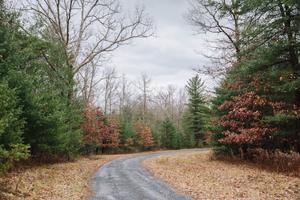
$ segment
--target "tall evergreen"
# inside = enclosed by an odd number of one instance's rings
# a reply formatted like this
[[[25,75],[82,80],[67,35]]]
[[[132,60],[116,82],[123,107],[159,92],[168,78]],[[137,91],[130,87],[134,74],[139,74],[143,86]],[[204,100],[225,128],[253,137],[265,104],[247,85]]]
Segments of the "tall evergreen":
[[[291,150],[300,152],[299,119],[300,103],[300,71],[299,58],[300,42],[299,38],[300,32],[299,4],[295,1],[251,1],[242,1],[243,9],[252,19],[256,16],[260,16],[255,23],[248,21],[246,17],[243,23],[250,26],[240,34],[247,43],[242,53],[243,57],[242,61],[233,65],[227,74],[217,93],[214,103],[216,111],[216,115],[219,122],[215,128],[213,137],[215,145],[219,148],[233,152],[246,151],[250,148],[260,147],[269,150],[280,149],[284,151]],[[250,121],[255,116],[256,124]],[[241,116],[238,118],[232,118],[235,116]],[[238,129],[234,128],[239,125]]]
[[[13,161],[13,154],[6,151],[9,150],[21,158],[20,155],[28,156],[28,144],[30,148],[31,155],[49,159],[55,157],[68,156],[78,153],[80,147],[81,131],[80,133],[81,108],[80,103],[75,100],[70,105],[67,94],[70,87],[64,81],[62,77],[67,76],[68,72],[64,66],[65,57],[60,52],[60,48],[55,41],[49,41],[41,39],[36,36],[24,33],[18,21],[18,14],[7,10],[1,3],[0,39],[0,88],[1,86],[0,102],[2,110],[0,114],[0,145],[1,151],[0,156],[0,160],[8,160]],[[55,71],[52,68],[54,64],[58,66]],[[49,61],[53,61],[51,66]]]
[[[186,87],[188,95],[187,112],[184,121],[186,129],[185,131],[185,135],[188,140],[195,140],[195,145],[198,146],[202,146],[204,142],[204,134],[206,126],[206,122],[208,118],[209,114],[209,109],[206,105],[204,94],[204,83],[201,79],[198,74],[197,74],[189,80]]]
[[[13,13],[7,12],[3,1],[1,0],[0,3],[0,109],[0,172],[4,171],[11,166],[13,162],[23,158],[27,158],[29,155],[29,146],[24,144],[23,139],[23,131],[25,123],[25,119],[22,115],[22,108],[23,108],[20,104],[20,98],[18,95],[16,88],[10,87],[9,80],[7,77],[13,70],[13,66],[8,64],[9,56],[11,52],[11,41],[8,39],[14,31],[15,22]]]

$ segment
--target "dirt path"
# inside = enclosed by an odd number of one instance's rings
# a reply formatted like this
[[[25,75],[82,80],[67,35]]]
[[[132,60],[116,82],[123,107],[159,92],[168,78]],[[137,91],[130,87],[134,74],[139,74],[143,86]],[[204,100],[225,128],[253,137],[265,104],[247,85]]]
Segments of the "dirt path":
[[[95,200],[99,199],[104,200],[163,200],[181,200],[192,199],[188,197],[178,194],[175,190],[165,183],[153,177],[141,164],[143,160],[156,157],[163,155],[168,155],[172,154],[181,153],[189,150],[181,150],[179,151],[152,153],[137,156],[133,156],[114,160],[106,164],[102,167],[99,170],[91,180],[91,187],[94,193],[94,197],[88,198],[91,200]]]

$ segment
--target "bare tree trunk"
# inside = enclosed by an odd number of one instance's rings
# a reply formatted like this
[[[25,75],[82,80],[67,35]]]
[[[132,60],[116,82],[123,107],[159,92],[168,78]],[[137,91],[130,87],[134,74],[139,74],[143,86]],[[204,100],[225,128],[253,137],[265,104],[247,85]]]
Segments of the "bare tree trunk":
[[[147,110],[148,99],[149,97],[148,98],[149,87],[151,80],[146,74],[143,74],[141,78],[141,83],[142,84],[138,85],[138,87],[142,92],[142,102],[143,106],[142,111],[142,120],[144,121],[146,120]]]
[[[113,68],[106,68],[103,73],[104,73],[103,76],[105,80],[104,87],[104,113],[107,114],[112,112],[113,100],[117,95],[116,92],[118,88],[119,85],[117,81],[118,77],[117,78],[116,70]]]
[[[152,20],[146,17],[144,9],[137,9],[133,16],[125,17],[122,13],[121,7],[118,0],[96,0],[92,1],[88,0],[34,0],[30,1],[26,1],[28,9],[27,10],[32,11],[39,23],[43,23],[44,27],[40,33],[43,37],[50,38],[56,42],[59,42],[67,59],[67,65],[71,74],[68,78],[73,79],[65,81],[72,87],[75,78],[82,68],[89,67],[93,61],[100,61],[100,58],[105,58],[107,54],[126,44],[136,38],[144,38],[152,35]],[[69,92],[68,97],[71,101],[74,95],[73,87]],[[50,68],[57,72],[60,66],[54,67]]]

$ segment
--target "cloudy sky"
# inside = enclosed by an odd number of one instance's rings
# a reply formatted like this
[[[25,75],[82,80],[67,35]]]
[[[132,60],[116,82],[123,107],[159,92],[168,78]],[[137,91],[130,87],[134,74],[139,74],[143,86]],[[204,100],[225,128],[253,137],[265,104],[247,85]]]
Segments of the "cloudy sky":
[[[112,65],[117,68],[117,71],[122,74],[126,74],[126,76],[132,80],[136,80],[144,73],[151,77],[153,86],[164,87],[170,84],[174,85],[178,87],[183,87],[188,79],[195,73],[192,69],[205,64],[208,61],[198,52],[205,51],[205,44],[204,35],[195,35],[191,27],[186,21],[183,16],[187,11],[189,7],[188,0],[121,0],[125,8],[133,8],[135,4],[144,5],[148,14],[151,16],[154,22],[156,29],[155,37],[144,39],[135,40],[131,45],[122,47],[113,54]],[[211,85],[210,81],[207,79],[207,86]]]

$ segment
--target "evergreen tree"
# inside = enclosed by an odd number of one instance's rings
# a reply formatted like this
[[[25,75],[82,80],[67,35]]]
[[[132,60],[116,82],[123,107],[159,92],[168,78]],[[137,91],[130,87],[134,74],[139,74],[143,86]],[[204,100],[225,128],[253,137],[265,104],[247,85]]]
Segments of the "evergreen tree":
[[[190,117],[188,110],[186,110],[183,115],[181,124],[183,131],[182,145],[187,148],[191,148],[195,147],[196,144],[195,135],[191,133],[191,125],[189,115]]]
[[[155,147],[160,147],[162,146],[161,142],[160,129],[160,127],[156,124],[158,123],[156,123],[152,125],[151,130],[153,138],[153,142]]]
[[[245,19],[244,23],[249,24],[249,28],[242,33],[243,40],[249,42],[245,48],[243,53],[244,57],[240,63],[236,63],[227,74],[221,86],[217,91],[217,95],[214,101],[218,121],[215,127],[214,136],[214,145],[220,149],[237,153],[239,148],[245,151],[250,148],[260,147],[269,150],[273,150],[277,148],[285,151],[290,150],[300,151],[299,126],[300,97],[299,56],[300,43],[299,38],[300,31],[299,26],[300,21],[299,14],[299,4],[295,1],[252,1],[243,1],[243,9],[248,11],[249,15],[263,16],[256,20],[254,24]],[[239,125],[238,129],[234,128]]]
[[[161,145],[164,147],[173,149],[177,149],[181,147],[181,138],[179,133],[178,133],[174,124],[169,118],[167,118],[162,122],[161,127],[160,133],[161,137]]]
[[[127,145],[128,140],[129,138],[134,139],[136,137],[136,133],[134,128],[132,124],[132,123],[125,121],[124,120],[121,124],[120,131],[120,136],[121,144],[126,145]]]
[[[13,163],[15,161],[29,157],[29,149],[28,151],[29,146],[23,144],[23,134],[24,120],[21,116],[21,109],[18,105],[18,100],[14,90],[10,89],[6,83],[0,83],[0,108],[1,106],[0,115],[0,161],[1,159],[0,166],[0,172],[4,171],[10,167]]]
[[[120,144],[126,147],[133,146],[137,140],[137,134],[135,129],[133,125],[133,115],[131,110],[130,107],[126,106],[125,105],[122,109],[120,116]]]
[[[16,105],[9,108],[18,111],[10,117],[23,121],[23,126],[19,129],[15,131],[15,136],[20,136],[22,143],[30,145],[30,150],[32,155],[49,159],[55,156],[61,155],[69,157],[70,155],[77,154],[80,147],[81,134],[80,127],[80,119],[81,105],[74,100],[70,105],[67,95],[69,88],[61,77],[69,75],[64,66],[65,58],[59,47],[55,41],[51,41],[43,40],[33,35],[26,34],[21,30],[16,13],[10,13],[5,9],[1,9],[2,12],[0,26],[0,84],[5,83],[7,90],[12,90],[15,97],[10,102]],[[16,129],[18,128],[20,123],[15,123]],[[55,61],[50,65],[49,60]],[[54,65],[58,66],[53,70]],[[7,130],[5,134],[10,133]]]
[[[206,105],[204,96],[203,91],[204,93],[204,83],[200,78],[198,74],[197,75],[193,77],[189,80],[187,85],[186,87],[188,95],[188,102],[187,106],[188,106],[184,121],[185,125],[186,128],[185,133],[187,139],[190,144],[194,142],[191,140],[195,140],[195,145],[198,146],[202,146],[204,142],[204,134],[206,126],[206,122],[208,118],[209,114],[209,109]]]
[[[14,67],[7,65],[7,59],[11,53],[9,36],[15,31],[15,16],[13,13],[9,13],[6,9],[3,1],[1,0],[0,3],[0,109],[0,172],[4,171],[11,167],[14,161],[19,161],[17,160],[28,158],[29,154],[29,146],[24,144],[23,137],[23,133],[24,129],[25,121],[22,115],[22,107],[20,104],[20,99],[17,94],[16,88],[11,88],[9,84],[8,79],[6,78],[9,73],[10,68]]]

